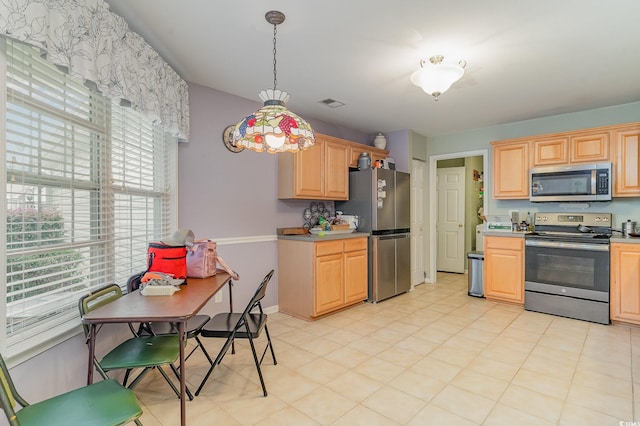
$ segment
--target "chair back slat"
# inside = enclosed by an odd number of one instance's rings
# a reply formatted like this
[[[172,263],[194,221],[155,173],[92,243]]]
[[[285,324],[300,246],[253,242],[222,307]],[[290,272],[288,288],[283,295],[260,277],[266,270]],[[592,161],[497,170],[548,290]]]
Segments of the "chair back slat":
[[[109,303],[121,297],[122,295],[122,289],[116,284],[110,284],[92,292],[80,298],[81,308],[83,315]]]
[[[247,320],[250,312],[256,307],[260,307],[260,313],[262,310],[260,304],[266,293],[267,286],[275,270],[271,270],[263,279],[253,296],[240,317],[237,322],[231,335],[230,340],[234,338],[236,333],[242,328],[247,326]],[[248,327],[246,332],[249,332]]]
[[[261,301],[265,296],[267,288],[267,285],[271,279],[274,273],[274,270],[271,270],[263,279],[261,283],[257,289],[249,304],[248,303],[248,308],[247,313],[252,311],[255,307],[259,305]]]
[[[81,297],[78,304],[81,315],[82,316],[121,297],[122,295],[122,291],[118,284],[109,284],[91,292]],[[83,323],[83,329],[86,337],[89,333],[89,326]]]

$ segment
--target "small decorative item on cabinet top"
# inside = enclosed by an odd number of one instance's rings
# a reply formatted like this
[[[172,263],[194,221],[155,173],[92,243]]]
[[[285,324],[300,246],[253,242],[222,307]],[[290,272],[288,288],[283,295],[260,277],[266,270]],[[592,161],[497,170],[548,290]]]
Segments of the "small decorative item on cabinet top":
[[[386,138],[382,133],[378,133],[374,139],[374,146],[379,149],[385,149],[386,147],[387,142]]]
[[[359,155],[358,162],[358,169],[361,170],[366,170],[371,168],[371,158],[368,152],[363,152]]]

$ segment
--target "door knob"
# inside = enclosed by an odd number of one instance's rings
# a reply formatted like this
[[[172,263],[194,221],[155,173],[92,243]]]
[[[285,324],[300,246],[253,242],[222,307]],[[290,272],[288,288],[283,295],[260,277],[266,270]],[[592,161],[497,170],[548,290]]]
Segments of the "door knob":
[[[461,228],[463,227],[463,224],[460,224],[458,225],[460,229]]]

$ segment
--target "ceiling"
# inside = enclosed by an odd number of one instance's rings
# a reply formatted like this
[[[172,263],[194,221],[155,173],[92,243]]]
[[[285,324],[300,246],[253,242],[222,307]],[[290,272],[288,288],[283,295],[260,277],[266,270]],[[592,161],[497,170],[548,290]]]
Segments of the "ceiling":
[[[453,2],[422,0],[373,1],[369,0],[269,0],[216,1],[206,0],[106,0],[114,12],[124,17],[132,29],[144,37],[185,80],[259,102],[258,91],[273,87],[273,26],[264,20],[267,10],[279,10],[286,14],[286,21],[277,27],[277,87],[290,93],[289,109],[306,118],[313,118],[368,133],[408,129],[429,136],[608,106],[640,101],[640,0],[540,0],[536,1],[460,0]],[[465,75],[436,101],[409,81],[411,74],[418,69],[420,60],[438,54],[450,59],[466,59]],[[344,106],[333,109],[320,102],[328,98],[344,102]]]

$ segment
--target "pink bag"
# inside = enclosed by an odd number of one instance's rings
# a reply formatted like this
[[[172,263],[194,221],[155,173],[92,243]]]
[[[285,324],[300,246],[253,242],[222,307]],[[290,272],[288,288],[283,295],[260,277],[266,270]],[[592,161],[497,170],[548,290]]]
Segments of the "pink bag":
[[[217,259],[216,242],[208,240],[199,240],[194,242],[187,252],[186,260],[187,266],[187,277],[202,278],[209,277],[215,275],[217,271]]]
[[[214,276],[217,272],[217,265],[220,264],[224,270],[230,274],[233,279],[238,280],[240,275],[233,271],[223,259],[217,256],[217,246],[216,242],[209,240],[196,240],[189,249],[186,256],[187,270],[187,277],[204,278]]]

